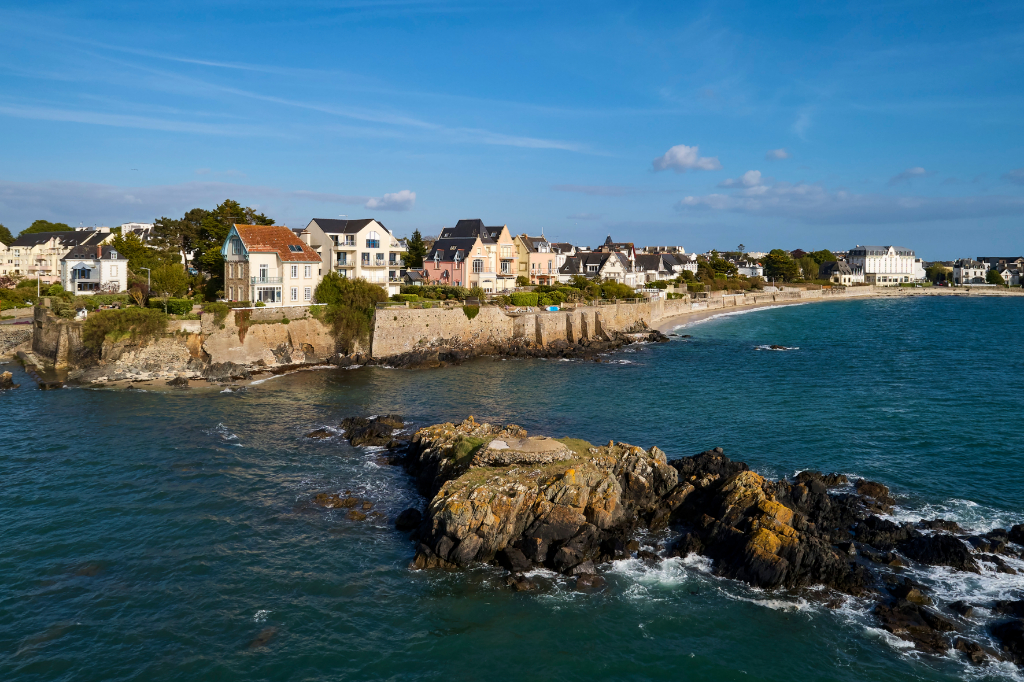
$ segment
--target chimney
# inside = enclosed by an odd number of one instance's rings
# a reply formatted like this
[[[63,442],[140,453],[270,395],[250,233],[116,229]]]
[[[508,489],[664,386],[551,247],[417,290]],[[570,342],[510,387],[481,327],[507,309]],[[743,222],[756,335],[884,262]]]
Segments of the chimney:
[[[96,256],[97,260],[102,258],[102,249],[101,245],[96,245]]]
[[[311,246],[311,234],[308,229],[304,229],[299,235],[302,242],[306,244],[307,246]]]

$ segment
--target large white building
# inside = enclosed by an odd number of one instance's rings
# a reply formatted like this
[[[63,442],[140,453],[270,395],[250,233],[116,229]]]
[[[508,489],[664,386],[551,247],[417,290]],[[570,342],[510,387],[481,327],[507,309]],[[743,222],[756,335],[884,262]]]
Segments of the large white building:
[[[987,275],[989,268],[988,262],[977,261],[970,259],[961,259],[954,262],[953,271],[954,281],[958,284],[983,284],[987,283]]]
[[[101,293],[118,293],[127,290],[128,258],[118,252],[114,247],[102,245],[82,245],[74,247],[60,259],[60,269],[61,283],[65,290],[78,295],[91,295]]]
[[[858,245],[848,252],[846,260],[854,272],[861,271],[867,284],[882,286],[897,286],[901,283],[921,281],[923,273],[919,276],[914,251],[903,247],[895,246],[866,246]]]
[[[401,283],[401,270],[404,266],[402,255],[404,251],[402,244],[389,229],[374,219],[312,219],[300,236],[321,258],[326,270],[333,269],[341,276],[351,278],[360,278],[379,285],[390,294],[399,294]]]
[[[41,285],[48,285],[62,281],[61,274],[61,259],[75,247],[87,245],[94,246],[103,243],[110,234],[92,230],[35,233],[19,235],[3,254],[3,261],[0,274],[18,275],[39,278]]]

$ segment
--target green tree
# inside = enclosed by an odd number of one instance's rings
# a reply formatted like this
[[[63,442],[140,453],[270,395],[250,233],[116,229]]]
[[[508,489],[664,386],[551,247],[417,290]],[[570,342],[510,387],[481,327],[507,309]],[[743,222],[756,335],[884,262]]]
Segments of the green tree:
[[[838,260],[836,256],[828,249],[823,249],[806,254],[815,261],[819,266],[825,262],[834,262]]]
[[[322,318],[331,326],[332,334],[345,354],[354,352],[359,344],[364,346],[368,343],[375,312],[376,303],[386,301],[387,295],[383,288],[364,280],[343,277],[332,271],[327,273],[315,290],[314,299],[316,303],[327,304]]]
[[[928,266],[925,270],[926,278],[933,283],[953,278],[952,277],[951,270],[940,263],[936,262]]]
[[[986,282],[990,284],[1005,285],[1005,281],[998,271],[994,269],[989,269],[986,275]]]
[[[424,258],[428,252],[420,231],[416,228],[407,242],[406,266],[410,268],[422,268]]]
[[[27,228],[20,233],[21,235],[48,232],[74,231],[69,225],[62,223],[55,223],[40,219],[35,221]]]
[[[735,275],[737,271],[737,267],[723,258],[717,250],[712,250],[711,255],[707,262],[713,272],[717,274]],[[714,277],[712,274],[712,280]]]
[[[0,242],[7,246],[11,245],[15,239],[8,228],[2,224],[0,224]]]
[[[772,249],[764,260],[765,274],[767,278],[777,280],[790,281],[796,278],[799,274],[799,266],[791,257],[787,252],[781,249]]]
[[[797,260],[800,269],[804,279],[809,281],[817,278],[819,269],[819,264],[810,254]]]
[[[181,297],[187,292],[190,282],[190,278],[183,266],[178,263],[167,263],[156,268],[151,272],[152,282],[152,291],[158,294],[173,297]]]
[[[129,261],[128,265],[129,269],[136,274],[144,274],[142,268],[154,269],[169,260],[175,260],[174,254],[168,254],[147,246],[134,232],[126,235],[117,234],[111,241],[111,245],[121,254],[127,257]]]

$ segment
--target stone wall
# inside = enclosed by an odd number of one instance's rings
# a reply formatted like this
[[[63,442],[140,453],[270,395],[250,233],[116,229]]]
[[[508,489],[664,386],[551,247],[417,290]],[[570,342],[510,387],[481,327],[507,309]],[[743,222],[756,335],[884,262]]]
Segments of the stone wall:
[[[203,313],[201,323],[203,336],[202,349],[209,362],[272,366],[282,364],[325,362],[336,354],[335,342],[328,327],[308,314],[307,307],[297,308],[260,308],[244,311],[231,311],[219,324],[212,313]],[[245,314],[250,318],[245,325]],[[286,324],[280,321],[285,319],[290,321]]]
[[[0,356],[13,352],[15,348],[27,342],[31,342],[33,335],[33,331],[30,325],[5,325],[0,328]]]
[[[374,357],[389,357],[421,348],[455,343],[462,344],[481,344],[507,342],[515,336],[516,320],[497,307],[487,306],[480,308],[477,316],[470,320],[460,307],[421,309],[390,307],[377,310],[370,351]]]

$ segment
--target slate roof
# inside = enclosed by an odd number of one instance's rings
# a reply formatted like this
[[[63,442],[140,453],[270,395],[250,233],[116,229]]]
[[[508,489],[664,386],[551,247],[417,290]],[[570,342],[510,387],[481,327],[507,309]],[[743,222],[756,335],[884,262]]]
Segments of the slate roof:
[[[559,267],[558,271],[560,275],[575,275],[582,274],[581,260],[579,257],[571,256],[566,258],[566,261]]]
[[[539,245],[548,242],[544,237],[533,237],[523,234],[519,236],[529,252],[539,253]]]
[[[562,253],[567,254],[573,252],[575,248],[571,243],[551,243],[552,250],[558,253]]]
[[[880,255],[888,253],[888,251],[891,247],[898,255],[910,256],[914,256],[914,251],[905,247],[895,246],[860,245],[859,245],[849,251],[850,254],[854,254],[859,251],[863,251],[868,255]]]
[[[129,260],[123,253],[117,251],[115,247],[107,245],[102,246],[92,245],[79,245],[72,248],[61,260],[97,260],[97,249],[99,247],[102,259],[115,260]]]
[[[644,271],[658,271],[667,270],[671,267],[663,267],[664,257],[662,254],[637,254],[635,258],[635,268]]]
[[[55,232],[43,232],[19,235],[9,247],[30,247],[43,244],[55,237],[59,239],[64,246],[70,246],[86,244],[95,244],[110,236],[110,233],[102,233],[95,231],[59,231]]]
[[[255,253],[276,253],[282,261],[299,262],[320,262],[321,258],[314,250],[300,240],[295,233],[287,227],[274,225],[269,226],[243,225],[236,224],[234,227],[248,252]]]
[[[357,233],[372,222],[380,222],[373,219],[354,219],[350,220],[336,219],[318,219],[314,218],[311,222],[315,222],[325,233]]]
[[[474,238],[478,237],[485,243],[494,243],[499,235],[504,226],[485,226],[482,220],[478,219],[460,219],[454,227],[447,227],[442,229],[438,239],[461,238]]]
[[[440,253],[440,261],[453,261],[457,253],[459,262],[464,261],[476,243],[478,237],[449,238],[439,239],[433,243],[430,250],[424,260],[435,260],[436,254]]]
[[[853,275],[853,272],[849,264],[843,261],[825,261],[819,267],[819,276],[824,279],[830,278],[833,274],[848,275]]]

